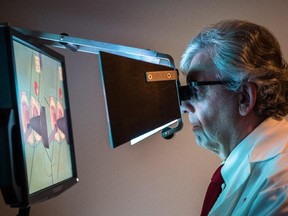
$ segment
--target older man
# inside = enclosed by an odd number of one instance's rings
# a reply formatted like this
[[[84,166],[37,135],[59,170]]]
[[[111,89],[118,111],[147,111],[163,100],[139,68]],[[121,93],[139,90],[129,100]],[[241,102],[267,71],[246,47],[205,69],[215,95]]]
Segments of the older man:
[[[282,57],[281,51],[278,43],[274,36],[264,27],[249,22],[236,20],[226,20],[210,26],[204,29],[191,41],[182,57],[180,68],[187,78],[187,84],[190,88],[190,99],[182,103],[182,109],[184,113],[188,113],[190,122],[198,145],[214,152],[223,160],[221,167],[221,173],[215,174],[217,179],[223,180],[221,184],[220,195],[216,195],[216,203],[206,200],[212,197],[207,193],[201,215],[215,215],[219,216],[232,215],[238,216],[247,215],[255,216],[282,215],[288,215],[288,123],[285,117],[288,113],[288,65]]]

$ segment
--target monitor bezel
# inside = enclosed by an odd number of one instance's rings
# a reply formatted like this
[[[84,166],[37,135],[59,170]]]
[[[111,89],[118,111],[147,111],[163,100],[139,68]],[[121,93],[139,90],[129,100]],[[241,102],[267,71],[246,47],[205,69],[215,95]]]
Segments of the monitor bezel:
[[[2,25],[1,28],[2,39],[6,39],[0,43],[6,44],[5,45],[2,52],[6,52],[6,61],[7,63],[5,73],[7,85],[5,87],[10,90],[6,90],[8,96],[4,97],[8,101],[3,101],[0,103],[0,107],[4,116],[8,118],[13,118],[12,122],[15,122],[14,126],[7,130],[7,135],[6,140],[2,140],[3,144],[6,142],[13,142],[6,144],[10,146],[2,153],[11,155],[7,159],[11,166],[12,170],[5,170],[4,173],[9,175],[9,179],[5,183],[5,187],[1,187],[2,192],[5,202],[12,207],[26,207],[49,199],[62,193],[75,184],[78,180],[76,164],[76,158],[74,146],[73,133],[69,100],[65,63],[65,59],[63,55],[39,43],[36,38],[28,37],[19,32],[7,25]],[[32,49],[58,61],[61,62],[62,68],[64,94],[65,102],[67,109],[67,125],[69,132],[69,136],[72,171],[72,177],[33,193],[29,194],[28,181],[25,159],[25,152],[23,138],[21,131],[19,116],[20,116],[19,107],[17,84],[17,77],[15,63],[15,57],[13,49],[13,42],[14,40]],[[21,137],[21,140],[17,140],[16,137]],[[12,140],[7,139],[10,135]]]

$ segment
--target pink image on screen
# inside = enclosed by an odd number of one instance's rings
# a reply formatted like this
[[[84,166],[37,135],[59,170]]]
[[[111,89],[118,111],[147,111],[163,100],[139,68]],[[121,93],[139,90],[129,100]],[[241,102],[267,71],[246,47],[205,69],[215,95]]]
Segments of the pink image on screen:
[[[53,129],[57,123],[57,118],[56,105],[53,97],[50,97],[50,116]]]
[[[55,140],[60,143],[60,141],[64,140],[65,139],[65,135],[64,134],[58,127],[57,122],[59,119],[64,117],[64,111],[63,106],[58,100],[56,105],[54,97],[50,97],[50,118],[52,127],[52,131],[55,131],[52,134],[53,137],[50,137],[50,142],[52,141],[51,138]]]
[[[31,99],[32,113],[32,117],[35,117],[40,115],[40,105],[38,101],[32,96]],[[41,141],[41,136],[35,131],[33,131],[34,137],[36,142],[35,144]]]
[[[30,144],[33,144],[33,138],[32,133],[28,132],[27,130],[29,125],[30,119],[30,108],[27,96],[25,91],[23,91],[20,93],[21,109],[21,113],[22,125],[23,133],[25,134],[27,131],[26,139],[25,141]]]
[[[59,97],[62,101],[63,97],[63,93],[61,88],[60,87],[58,91],[59,93]]]
[[[39,86],[37,81],[34,81],[34,91],[36,96],[38,96],[39,92]]]

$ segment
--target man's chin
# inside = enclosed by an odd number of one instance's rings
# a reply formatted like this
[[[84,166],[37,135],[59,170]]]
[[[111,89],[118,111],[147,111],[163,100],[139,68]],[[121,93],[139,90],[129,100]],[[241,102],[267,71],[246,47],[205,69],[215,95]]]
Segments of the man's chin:
[[[200,136],[199,138],[196,138],[196,142],[197,146],[198,146],[205,149],[209,150],[216,154],[220,157],[219,153],[219,149],[216,143],[207,142],[203,141],[203,138],[202,140]]]

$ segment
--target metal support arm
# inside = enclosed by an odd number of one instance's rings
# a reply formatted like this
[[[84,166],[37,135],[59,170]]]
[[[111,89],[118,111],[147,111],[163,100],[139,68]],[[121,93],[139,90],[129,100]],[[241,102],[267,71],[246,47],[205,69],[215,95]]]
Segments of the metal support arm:
[[[169,66],[174,68],[174,63],[173,59],[170,55],[159,53],[153,50],[143,49],[132,47],[115,44],[108,43],[85,39],[80,38],[72,37],[65,33],[59,35],[55,34],[42,32],[20,28],[12,27],[16,30],[26,35],[26,36],[30,36],[39,41],[41,44],[54,47],[68,49],[75,52],[76,51],[84,52],[98,55],[100,51],[106,52],[118,55],[148,62],[161,65]]]

